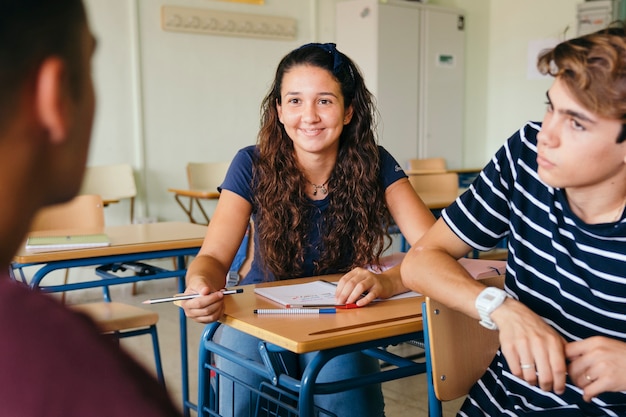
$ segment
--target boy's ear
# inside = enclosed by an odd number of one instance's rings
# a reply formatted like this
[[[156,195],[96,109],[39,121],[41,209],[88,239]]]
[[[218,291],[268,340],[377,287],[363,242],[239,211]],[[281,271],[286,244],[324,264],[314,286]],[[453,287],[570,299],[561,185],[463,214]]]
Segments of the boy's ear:
[[[66,74],[67,69],[65,63],[59,58],[51,57],[44,60],[38,71],[35,88],[35,101],[37,116],[42,127],[48,131],[50,140],[54,143],[62,142],[67,135],[69,116],[67,97]]]

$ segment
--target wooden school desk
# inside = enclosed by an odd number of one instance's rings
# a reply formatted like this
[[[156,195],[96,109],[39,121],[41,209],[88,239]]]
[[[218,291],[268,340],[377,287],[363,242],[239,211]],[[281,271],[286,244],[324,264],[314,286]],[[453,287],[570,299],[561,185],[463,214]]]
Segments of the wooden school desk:
[[[200,351],[201,375],[220,371],[206,362],[211,354],[216,354],[250,369],[269,379],[275,386],[298,392],[298,416],[305,417],[313,414],[313,394],[329,393],[373,383],[380,383],[425,372],[425,365],[400,357],[385,350],[385,346],[422,338],[422,318],[421,305],[424,298],[418,297],[372,303],[363,308],[339,310],[334,314],[279,316],[254,314],[254,309],[273,308],[284,308],[280,305],[254,293],[254,285],[240,286],[244,293],[225,297],[225,314],[220,322],[265,341],[260,349],[265,365],[245,359],[232,350],[212,342],[212,336],[221,323],[208,325],[202,338]],[[362,377],[358,381],[346,380],[320,384],[315,383],[318,374],[327,362],[338,355],[361,350],[396,367]],[[271,352],[279,348],[298,353],[318,351],[317,355],[306,368],[301,379],[295,379],[280,372],[279,364],[273,361]],[[204,416],[205,411],[200,407],[208,407],[209,400],[204,397],[207,391],[201,386],[208,381],[208,377],[200,377],[198,416]],[[260,286],[296,284],[322,278],[331,281],[339,280],[340,275],[291,280],[274,283],[256,284]]]
[[[178,278],[178,292],[183,292],[185,288],[185,276],[186,272],[185,257],[196,255],[203,241],[206,231],[206,226],[182,222],[165,222],[161,223],[139,224],[105,227],[105,231],[111,242],[111,246],[94,248],[32,253],[22,248],[14,258],[12,265],[13,271],[22,267],[40,266],[27,284],[33,288],[39,288],[45,291],[65,291],[88,288],[92,288],[141,281],[170,278]],[[48,286],[44,285],[44,279],[50,272],[61,269],[88,266],[99,266],[108,264],[134,262],[155,259],[173,258],[177,259],[176,266],[172,269],[157,268],[153,274],[146,275],[114,276],[103,279],[94,274],[93,279],[88,281]],[[180,331],[182,384],[183,406],[185,415],[189,416],[189,400],[187,338],[187,326],[184,312],[181,308],[179,313]]]

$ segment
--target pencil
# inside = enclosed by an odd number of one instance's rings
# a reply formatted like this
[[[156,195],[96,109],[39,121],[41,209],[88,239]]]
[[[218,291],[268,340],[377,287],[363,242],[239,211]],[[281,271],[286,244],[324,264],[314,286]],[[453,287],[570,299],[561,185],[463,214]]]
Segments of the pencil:
[[[196,298],[202,296],[199,294],[189,294],[187,295],[180,295],[171,297],[150,299],[143,301],[142,304],[153,304],[167,302],[171,302],[191,299]],[[242,293],[244,289],[238,289],[234,290],[220,290],[224,295],[228,295]]]

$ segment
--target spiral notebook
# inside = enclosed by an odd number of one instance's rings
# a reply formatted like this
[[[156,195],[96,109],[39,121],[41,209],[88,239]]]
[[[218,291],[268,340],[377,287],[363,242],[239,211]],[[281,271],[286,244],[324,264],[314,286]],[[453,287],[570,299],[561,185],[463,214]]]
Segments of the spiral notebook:
[[[32,236],[28,238],[25,247],[28,252],[41,252],[65,250],[88,248],[101,247],[110,246],[110,240],[106,234],[88,234],[86,235],[74,235],[52,236]]]

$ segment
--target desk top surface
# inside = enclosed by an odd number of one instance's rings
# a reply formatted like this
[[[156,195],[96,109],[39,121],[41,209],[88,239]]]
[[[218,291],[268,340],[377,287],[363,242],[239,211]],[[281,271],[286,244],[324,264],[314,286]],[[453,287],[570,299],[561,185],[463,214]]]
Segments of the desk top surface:
[[[408,176],[415,175],[423,175],[442,174],[446,173],[469,174],[476,174],[481,172],[482,168],[462,168],[458,169],[406,169],[405,172]]]
[[[244,293],[225,296],[226,312],[220,321],[234,328],[294,352],[301,353],[325,349],[415,332],[422,330],[421,306],[424,297],[409,298],[371,303],[367,307],[345,310],[337,310],[337,314],[303,315],[256,315],[252,310],[263,308],[284,308],[281,305],[254,293],[255,284],[239,287],[244,289]],[[319,279],[319,276],[271,283],[257,284],[257,286],[288,285]],[[341,275],[330,275],[323,278],[330,281],[337,281]]]
[[[135,224],[105,227],[104,231],[108,236],[111,242],[110,246],[104,247],[31,253],[25,250],[24,245],[13,259],[16,263],[36,263],[62,260],[87,258],[114,255],[166,250],[192,248],[201,246],[205,235],[207,226],[183,222],[159,222],[161,223]],[[33,232],[31,236],[54,235],[59,235],[60,231]]]
[[[188,189],[168,188],[168,191],[185,197],[197,198],[206,199],[217,199],[220,197],[220,193],[216,191],[203,190],[197,189]]]

